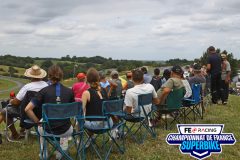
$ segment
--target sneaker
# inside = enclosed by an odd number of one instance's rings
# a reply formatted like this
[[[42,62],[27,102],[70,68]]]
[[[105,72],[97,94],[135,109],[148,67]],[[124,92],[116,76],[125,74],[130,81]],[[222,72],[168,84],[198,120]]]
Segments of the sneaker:
[[[112,138],[116,139],[117,137],[118,139],[118,129],[117,128],[110,131],[112,132],[110,133]],[[110,139],[111,141],[111,138]]]
[[[224,105],[227,105],[227,101],[225,101],[221,103]]]

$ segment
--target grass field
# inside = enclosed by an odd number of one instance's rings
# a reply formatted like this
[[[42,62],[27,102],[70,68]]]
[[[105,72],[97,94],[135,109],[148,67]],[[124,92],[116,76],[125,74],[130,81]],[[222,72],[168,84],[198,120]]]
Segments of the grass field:
[[[14,67],[14,69],[15,69],[19,72],[14,74],[18,75],[19,75],[19,76],[24,74],[25,70],[25,68]],[[0,71],[0,74],[7,73],[9,68],[9,66],[4,65],[0,65],[0,69],[1,68],[5,71]]]
[[[7,80],[4,80],[0,79],[0,88],[1,90],[5,90],[9,88],[15,87],[17,85],[15,83]]]
[[[240,118],[239,114],[240,112],[240,98],[236,96],[230,96],[229,104],[227,106],[219,105],[213,105],[208,107],[206,111],[204,119],[196,122],[196,123],[207,124],[226,124],[223,132],[228,133],[233,133],[237,141],[234,146],[222,146],[222,154],[214,154],[207,160],[235,160],[239,159],[240,155],[240,146],[239,142],[240,138],[240,124],[239,126]],[[162,129],[162,125],[157,128],[157,138],[153,140],[150,136],[145,140],[144,144],[140,145],[133,142],[128,138],[126,141],[126,151],[124,155],[119,154],[115,152],[111,154],[110,159],[131,160],[145,159],[156,160],[170,160],[193,159],[188,155],[182,155],[179,150],[177,146],[169,146],[165,141],[167,134],[177,132],[176,129],[165,131],[167,130]],[[36,138],[32,138],[31,141],[26,144],[11,143],[4,141],[0,146],[0,159],[15,160],[32,160],[39,159],[38,154],[39,150]],[[0,127],[1,129],[5,126],[1,123]]]
[[[16,83],[12,82],[13,81],[4,80],[0,80],[0,89],[2,90],[14,87],[16,86]],[[27,79],[17,78],[11,77],[12,80],[18,81],[24,84],[30,81]],[[0,93],[0,100],[3,99],[9,98],[9,91],[5,91],[7,92]],[[18,93],[19,89],[20,88],[17,88],[13,90],[15,93]]]

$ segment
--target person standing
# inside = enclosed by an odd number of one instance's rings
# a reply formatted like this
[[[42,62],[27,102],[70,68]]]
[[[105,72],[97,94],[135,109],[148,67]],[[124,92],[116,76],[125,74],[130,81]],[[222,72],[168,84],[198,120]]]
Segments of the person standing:
[[[212,102],[213,104],[217,104],[219,99],[220,99],[220,95],[221,81],[221,58],[216,52],[215,48],[212,46],[210,46],[207,51],[208,51],[209,56],[208,57],[207,69],[211,76],[211,90]]]
[[[230,76],[231,72],[231,68],[230,64],[227,59],[227,55],[223,53],[221,54],[222,62],[222,66],[221,81],[221,96],[222,104],[226,105],[228,100],[229,90]]]

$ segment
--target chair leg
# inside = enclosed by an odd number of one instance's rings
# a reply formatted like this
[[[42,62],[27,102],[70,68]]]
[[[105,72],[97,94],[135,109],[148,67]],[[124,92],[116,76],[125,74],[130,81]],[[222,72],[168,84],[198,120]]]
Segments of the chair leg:
[[[25,135],[25,142],[28,142],[29,137],[30,133],[30,129],[26,129],[25,132],[26,132]]]

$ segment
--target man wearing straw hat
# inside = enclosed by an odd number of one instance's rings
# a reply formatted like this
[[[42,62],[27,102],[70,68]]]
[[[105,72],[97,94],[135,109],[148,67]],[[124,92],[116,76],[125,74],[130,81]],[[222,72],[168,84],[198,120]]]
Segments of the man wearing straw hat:
[[[33,66],[25,71],[24,76],[30,78],[31,82],[23,86],[15,97],[11,99],[9,103],[10,103],[11,106],[8,107],[8,122],[10,125],[13,121],[13,117],[17,117],[20,116],[20,107],[19,107],[21,102],[24,98],[27,91],[33,91],[37,92],[49,85],[45,82],[41,80],[47,75],[46,71],[42,69],[38,66],[37,65],[33,65]],[[9,127],[12,133],[12,139],[17,139],[20,137],[14,125],[12,125]],[[4,108],[0,113],[0,124],[3,120],[5,121],[6,110]],[[25,129],[21,129],[21,131],[23,132],[24,130]]]
[[[222,62],[222,66],[221,81],[222,79],[221,84],[221,96],[222,104],[226,105],[228,100],[229,92],[230,74],[231,76],[231,68],[230,64],[227,59],[227,55],[224,53],[221,54]]]

